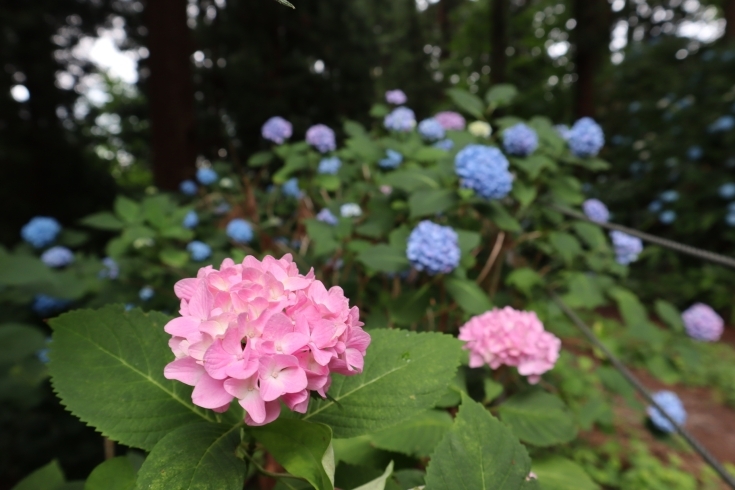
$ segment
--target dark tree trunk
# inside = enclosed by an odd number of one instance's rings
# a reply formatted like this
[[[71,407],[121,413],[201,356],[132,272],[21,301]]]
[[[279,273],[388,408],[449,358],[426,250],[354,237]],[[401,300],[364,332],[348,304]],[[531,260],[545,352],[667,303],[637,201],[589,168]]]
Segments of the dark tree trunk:
[[[148,31],[148,40],[150,77],[147,81],[152,139],[151,143],[153,171],[156,185],[164,189],[176,189],[181,181],[194,175],[196,159],[194,96],[190,56],[192,52],[191,36],[187,23],[187,0],[148,0],[145,12],[145,20]]]
[[[577,26],[575,30],[575,65],[578,78],[575,89],[575,117],[595,117],[596,76],[603,61],[608,56],[612,17],[612,13],[607,0],[574,0],[574,17],[577,21]]]
[[[735,0],[725,0],[724,13],[724,17],[726,21],[725,38],[731,41],[735,40]]]
[[[493,84],[504,83],[506,80],[506,70],[507,58],[506,51],[508,42],[507,35],[508,13],[508,0],[492,0],[490,9],[491,21],[491,79]]]

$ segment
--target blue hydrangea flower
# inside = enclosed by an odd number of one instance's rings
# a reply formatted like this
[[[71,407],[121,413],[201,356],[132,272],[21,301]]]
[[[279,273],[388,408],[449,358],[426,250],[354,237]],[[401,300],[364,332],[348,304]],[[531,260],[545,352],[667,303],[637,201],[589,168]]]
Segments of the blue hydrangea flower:
[[[538,137],[535,131],[524,123],[519,123],[503,131],[503,147],[507,153],[514,156],[525,157],[533,153],[538,148]]]
[[[405,107],[399,107],[395,109],[384,118],[384,125],[386,129],[398,132],[408,132],[413,130],[416,125],[416,120],[414,112],[410,109]]]
[[[261,133],[264,138],[277,144],[282,144],[284,141],[292,136],[292,124],[283,118],[278,116],[275,116],[268,119],[262,126]]]
[[[385,96],[387,102],[391,104],[398,105],[406,103],[407,97],[403,91],[399,89],[391,90],[386,91]]]
[[[36,351],[36,355],[37,359],[44,364],[48,364],[49,360],[50,360],[48,356],[49,351],[48,347]],[[51,337],[46,337],[45,341],[47,345],[52,341]]]
[[[622,265],[627,265],[637,260],[639,255],[643,249],[643,242],[638,238],[616,230],[610,232],[611,241],[612,240],[617,262]]]
[[[421,121],[418,126],[418,131],[422,138],[428,141],[436,141],[441,139],[445,137],[445,130],[439,121],[433,118],[428,118]]]
[[[336,140],[334,131],[328,127],[322,124],[318,124],[313,126],[312,126],[307,130],[305,139],[307,143],[316,148],[319,152],[324,153],[336,150]]]
[[[102,261],[104,268],[98,274],[100,278],[108,278],[112,280],[116,279],[119,274],[119,267],[116,261],[110,257],[105,257]]]
[[[735,227],[735,211],[729,211],[725,218],[726,223],[731,227]]]
[[[340,168],[342,164],[341,160],[336,157],[323,158],[319,163],[317,171],[320,174],[329,174],[333,175],[337,173]]]
[[[655,200],[650,203],[648,207],[648,211],[652,213],[657,213],[662,209],[663,205],[661,201]]]
[[[344,203],[340,208],[340,215],[345,218],[358,217],[362,215],[362,209],[358,204],[354,203]]]
[[[199,219],[197,213],[191,209],[185,216],[182,223],[182,226],[188,229],[192,229],[196,227],[199,223]]]
[[[220,202],[213,210],[214,214],[219,215],[223,215],[227,213],[231,210],[231,207],[229,203],[225,202]]]
[[[578,120],[571,128],[568,143],[571,151],[576,157],[585,158],[596,156],[604,145],[604,134],[602,128],[591,118],[586,117]]]
[[[666,224],[670,224],[674,222],[676,220],[677,216],[676,212],[672,210],[665,210],[659,215],[659,219],[661,223]]]
[[[297,178],[290,178],[282,185],[281,190],[285,196],[294,198],[298,199],[302,197],[302,192],[299,187]]]
[[[200,241],[193,241],[187,244],[187,249],[191,256],[192,260],[197,261],[201,261],[205,260],[210,257],[212,251],[210,246]]]
[[[582,204],[583,210],[586,216],[593,221],[605,223],[609,220],[610,214],[607,208],[604,203],[597,199],[588,199]]]
[[[655,393],[651,396],[654,400],[663,410],[667,414],[679,425],[683,425],[687,418],[687,413],[680,399],[674,392],[663,390]],[[658,409],[650,405],[647,409],[647,413],[651,421],[655,427],[664,432],[669,433],[675,432],[675,428],[667,418]]]
[[[70,264],[74,261],[74,256],[72,251],[66,247],[60,246],[55,246],[45,251],[41,256],[42,262],[49,267],[58,268],[64,267]]]
[[[711,124],[708,128],[708,132],[712,133],[721,132],[725,132],[731,130],[735,127],[735,117],[728,115],[724,115],[719,118]]]
[[[61,312],[70,306],[71,302],[70,300],[57,298],[43,294],[40,294],[35,296],[31,307],[36,314],[42,317],[47,317]]]
[[[703,155],[703,151],[701,147],[696,145],[691,147],[687,150],[687,155],[690,160],[695,161],[701,159]]]
[[[135,305],[131,303],[128,303],[124,305],[124,311],[126,311],[126,312],[131,310],[136,307],[135,306]]]
[[[218,176],[214,170],[210,168],[199,168],[196,173],[196,177],[199,182],[203,185],[209,185],[213,183],[217,180]]]
[[[316,215],[316,219],[329,225],[334,226],[338,224],[338,219],[328,208],[324,208]]]
[[[226,235],[235,242],[240,244],[249,243],[254,239],[254,232],[250,223],[243,219],[239,218],[235,218],[229,222],[226,228]]]
[[[380,160],[377,164],[382,168],[391,169],[395,169],[402,163],[403,159],[402,154],[396,151],[391,149],[386,149],[386,157]]]
[[[732,202],[728,204],[727,209],[729,213],[735,213],[735,202]]]
[[[460,257],[460,251],[457,234],[451,227],[439,225],[427,220],[423,220],[414,228],[409,236],[407,246],[407,258],[417,270],[426,272],[431,275],[451,272],[459,265]]]
[[[679,193],[675,190],[669,190],[662,192],[660,195],[660,199],[664,202],[670,203],[672,202],[676,202],[679,198]]]
[[[33,218],[25,225],[21,228],[21,235],[22,239],[36,248],[41,248],[54,242],[61,230],[61,226],[55,218],[39,216]]]
[[[455,172],[459,176],[462,187],[472,189],[480,196],[486,199],[500,199],[506,196],[512,188],[513,176],[508,170],[509,162],[498,148],[474,144],[465,147],[455,157]]]
[[[724,199],[730,199],[735,198],[735,183],[725,183],[719,187],[718,194]]]
[[[198,188],[196,184],[193,180],[188,179],[181,182],[179,188],[182,193],[188,196],[192,196],[196,195]]]
[[[634,101],[629,104],[628,109],[630,113],[635,113],[639,111],[641,109],[642,105],[639,101]]]
[[[454,146],[454,142],[450,139],[443,139],[433,144],[433,148],[438,148],[446,151],[450,151],[452,150]]]
[[[152,299],[155,294],[154,289],[150,286],[143,286],[145,287],[141,288],[138,294],[140,299],[143,301],[147,301],[151,299]]]
[[[561,124],[559,124],[554,126],[554,128],[562,139],[567,140],[569,139],[571,130],[568,125]]]

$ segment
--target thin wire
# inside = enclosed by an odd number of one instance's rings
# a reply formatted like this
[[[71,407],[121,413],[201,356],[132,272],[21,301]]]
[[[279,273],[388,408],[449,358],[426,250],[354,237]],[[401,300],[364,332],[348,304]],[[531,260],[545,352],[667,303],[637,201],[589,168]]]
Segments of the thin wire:
[[[604,344],[597,338],[593,332],[555,293],[550,291],[549,293],[552,299],[582,332],[595,347],[602,351],[612,364],[639,393],[643,396],[646,401],[657,409],[672,425],[675,429],[687,442],[719,475],[725,483],[735,490],[735,478],[731,475],[727,471],[717,459],[708,452],[706,448],[674,420],[655,400],[644,386],[626,366],[610,352]]]
[[[586,221],[611,230],[617,230],[636,237],[651,243],[658,245],[705,260],[735,269],[735,259],[730,257],[703,250],[649,234],[614,223],[600,222],[592,220],[582,213],[554,203],[550,203],[549,206],[557,211],[574,218]]]

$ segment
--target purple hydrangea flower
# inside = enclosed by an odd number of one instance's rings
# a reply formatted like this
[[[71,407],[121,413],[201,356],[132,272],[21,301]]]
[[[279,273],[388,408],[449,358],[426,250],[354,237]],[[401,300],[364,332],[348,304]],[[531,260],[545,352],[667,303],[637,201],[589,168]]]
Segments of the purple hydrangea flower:
[[[196,195],[198,188],[196,184],[193,180],[188,179],[181,182],[179,188],[182,193],[188,196],[192,196]]]
[[[99,278],[108,278],[112,280],[116,279],[119,274],[119,267],[116,261],[110,257],[107,257],[102,260],[102,262],[104,269],[99,272]]]
[[[679,425],[685,424],[687,414],[681,401],[675,392],[663,390],[653,394],[652,397],[659,406]],[[671,433],[675,432],[675,428],[671,423],[658,409],[650,405],[647,409],[647,413],[651,421],[655,427],[664,432]]]
[[[701,303],[696,303],[682,313],[682,320],[689,336],[697,340],[711,342],[718,341],[722,335],[724,328],[724,321],[712,308],[705,304]]]
[[[317,124],[309,128],[306,133],[306,142],[322,153],[336,150],[336,140],[334,131],[328,127],[322,124]]]
[[[390,90],[385,93],[385,98],[388,103],[396,105],[401,105],[407,103],[407,98],[404,92],[398,89]]]
[[[461,254],[458,242],[458,235],[451,227],[439,225],[427,220],[423,220],[415,227],[409,236],[407,246],[407,258],[417,270],[426,272],[431,275],[443,273],[451,273],[459,264]]]
[[[41,248],[54,242],[61,230],[61,226],[55,218],[39,216],[33,218],[25,225],[21,228],[21,235],[22,239],[36,248]]]
[[[382,168],[391,169],[395,169],[402,163],[403,159],[402,154],[396,151],[391,149],[386,149],[386,157],[380,160],[377,164]]]
[[[338,219],[328,208],[324,208],[316,215],[316,219],[321,222],[325,223],[329,225],[334,226],[338,224]]]
[[[249,243],[254,239],[254,233],[251,224],[245,220],[240,218],[236,218],[227,223],[226,232],[227,236],[235,242],[240,244]]]
[[[432,118],[428,118],[420,122],[418,126],[418,131],[422,138],[428,141],[436,141],[442,139],[445,135],[445,129],[437,120]]]
[[[199,223],[199,219],[197,213],[191,209],[185,216],[182,222],[182,225],[184,228],[191,229],[195,228]]]
[[[209,185],[213,183],[217,180],[218,176],[216,172],[212,169],[208,167],[199,168],[196,173],[196,177],[199,182],[203,185]]]
[[[622,265],[627,265],[637,260],[638,256],[643,251],[643,246],[642,241],[638,238],[617,230],[614,230],[610,232],[611,241],[612,240],[617,262]]]
[[[328,158],[323,158],[319,163],[317,171],[318,174],[328,174],[335,175],[339,170],[342,164],[341,160],[336,157],[330,157]]]
[[[474,144],[463,148],[455,157],[455,172],[459,176],[462,187],[472,189],[480,196],[486,199],[500,199],[504,197],[512,190],[513,176],[508,170],[509,162],[498,148]]]
[[[405,107],[399,107],[395,109],[384,118],[384,126],[389,130],[399,132],[408,132],[413,130],[416,125],[416,120],[414,112],[410,109]]]
[[[212,251],[210,246],[200,241],[191,241],[186,247],[189,252],[193,261],[201,261],[205,260],[210,257]]]
[[[572,127],[569,132],[568,143],[571,151],[576,157],[584,158],[596,156],[604,145],[604,134],[602,128],[591,118],[586,117],[578,120]]]
[[[514,156],[525,157],[533,153],[538,148],[538,137],[535,131],[524,123],[519,123],[503,131],[503,144],[505,151],[509,154]]]
[[[74,261],[74,256],[72,251],[66,247],[60,246],[55,246],[45,251],[41,256],[42,262],[49,267],[58,268],[64,267],[70,264]]]
[[[281,144],[292,136],[292,124],[283,118],[278,116],[274,116],[267,120],[262,127],[261,133],[264,138],[277,144]]]
[[[440,123],[445,130],[455,130],[460,131],[464,130],[466,126],[466,122],[463,116],[456,112],[452,111],[444,111],[437,113],[433,118]]]
[[[609,210],[607,208],[604,203],[597,199],[588,199],[582,204],[583,210],[586,216],[593,221],[604,223],[608,221],[610,216]]]

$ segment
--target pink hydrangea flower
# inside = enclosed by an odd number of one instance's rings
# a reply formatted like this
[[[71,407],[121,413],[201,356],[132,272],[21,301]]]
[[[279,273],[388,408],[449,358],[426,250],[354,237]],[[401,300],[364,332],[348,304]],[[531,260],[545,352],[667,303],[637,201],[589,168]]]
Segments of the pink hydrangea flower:
[[[536,384],[543,373],[552,369],[559,356],[561,341],[552,334],[544,330],[543,325],[534,312],[519,311],[509,307],[497,308],[472,318],[460,328],[459,339],[466,342],[463,348],[470,352],[470,367],[475,368],[488,364],[493,370],[503,365],[516,367],[521,375],[526,376],[530,384]]]
[[[336,286],[327,290],[322,282],[315,279],[313,269],[305,276],[300,274],[290,254],[278,260],[268,255],[261,261],[248,255],[240,265],[227,258],[218,270],[210,266],[200,269],[196,278],[182,279],[173,288],[180,301],[180,316],[167,323],[163,330],[172,335],[169,344],[176,358],[164,368],[165,377],[193,386],[192,399],[196,405],[219,412],[224,412],[235,398],[246,411],[245,422],[249,425],[264,425],[279,417],[282,402],[292,410],[303,413],[307,410],[311,390],[325,398],[331,382],[331,373],[353,375],[361,372],[371,336],[362,330],[357,306],[350,308],[342,289]]]
[[[465,130],[466,122],[463,116],[456,112],[452,111],[445,111],[437,113],[433,118],[438,121],[445,130],[460,130],[458,131]]]
[[[689,336],[697,340],[712,342],[718,341],[722,335],[724,330],[724,320],[708,305],[701,303],[696,303],[682,313],[682,319],[686,330]]]

